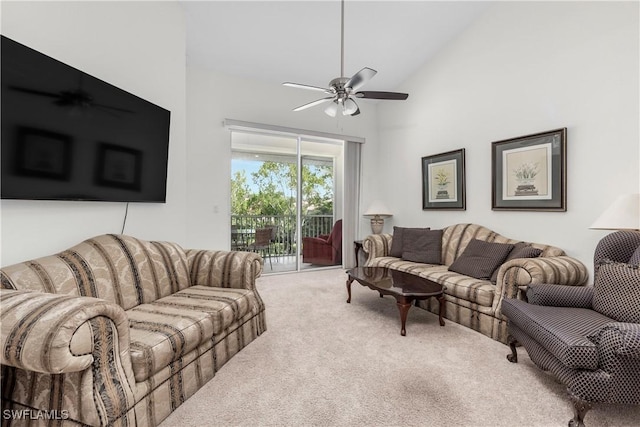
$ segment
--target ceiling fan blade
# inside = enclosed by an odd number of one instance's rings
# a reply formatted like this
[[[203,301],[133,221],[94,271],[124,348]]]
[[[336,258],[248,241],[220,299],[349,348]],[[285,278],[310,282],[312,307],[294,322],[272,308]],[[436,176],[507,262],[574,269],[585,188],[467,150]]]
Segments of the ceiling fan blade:
[[[302,105],[294,109],[293,111],[300,111],[326,102],[334,100],[334,98],[332,97],[328,97],[326,98],[319,99],[303,105]]]
[[[108,105],[100,104],[93,104],[90,106],[115,111],[127,113],[135,113],[135,111],[118,107]]]
[[[365,67],[354,75],[345,83],[345,87],[351,88],[351,90],[355,92],[372,78],[377,72],[377,71],[367,67]]]
[[[61,94],[57,93],[47,92],[35,89],[26,88],[14,86],[10,86],[10,89],[29,94],[49,97],[54,98],[59,98]]]
[[[404,93],[393,92],[373,91],[362,91],[354,94],[355,97],[360,98],[376,99],[391,100],[405,100],[408,98],[408,94]]]
[[[318,91],[329,94],[330,94],[334,93],[329,89],[315,86],[308,85],[289,82],[286,82],[282,84],[285,86],[304,89]]]

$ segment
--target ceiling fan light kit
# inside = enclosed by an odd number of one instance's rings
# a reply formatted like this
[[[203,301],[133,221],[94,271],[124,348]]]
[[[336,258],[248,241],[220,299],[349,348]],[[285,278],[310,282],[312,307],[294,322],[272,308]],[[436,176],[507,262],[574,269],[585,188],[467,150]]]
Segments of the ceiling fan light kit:
[[[354,116],[359,114],[360,110],[354,98],[390,100],[405,100],[409,97],[407,93],[372,91],[357,91],[377,73],[377,71],[367,67],[363,68],[350,78],[344,76],[344,0],[341,1],[341,77],[335,78],[329,82],[329,88],[324,88],[310,85],[288,82],[282,84],[286,86],[322,92],[330,96],[307,103],[293,109],[293,111],[301,111],[324,103],[331,102],[325,109],[325,113],[331,117],[336,117],[339,110],[343,116]]]

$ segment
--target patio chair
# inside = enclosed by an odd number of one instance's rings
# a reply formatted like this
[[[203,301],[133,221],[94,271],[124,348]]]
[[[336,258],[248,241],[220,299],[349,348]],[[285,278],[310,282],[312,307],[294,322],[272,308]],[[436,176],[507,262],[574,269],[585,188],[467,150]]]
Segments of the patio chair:
[[[262,228],[256,229],[254,242],[249,245],[248,248],[250,251],[260,253],[264,257],[265,251],[269,260],[270,268],[273,269],[272,265],[271,254],[271,242],[272,238],[273,228]]]
[[[303,245],[302,249],[303,259],[303,263],[308,263],[320,265],[338,265],[342,264],[342,219],[336,221],[330,234],[328,235],[322,235],[315,237],[304,237],[302,240]]]
[[[528,301],[505,299],[502,303],[502,312],[508,319],[509,343],[512,353],[506,357],[513,363],[517,363],[516,345],[520,344],[525,348],[531,360],[541,369],[553,373],[566,387],[574,406],[574,417],[569,422],[569,426],[584,426],[584,416],[594,403],[640,404],[640,267],[640,232],[620,231],[606,236],[597,245],[594,256],[595,279],[593,287],[564,286],[549,284],[530,285],[526,293]]]

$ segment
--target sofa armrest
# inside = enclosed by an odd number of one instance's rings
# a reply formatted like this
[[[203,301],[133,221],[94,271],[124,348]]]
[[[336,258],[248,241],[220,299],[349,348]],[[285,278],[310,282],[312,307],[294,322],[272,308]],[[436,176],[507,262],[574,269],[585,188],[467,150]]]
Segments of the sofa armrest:
[[[577,259],[565,255],[565,256],[530,258],[519,258],[511,260],[502,265],[499,271],[496,284],[495,296],[493,304],[494,311],[499,317],[501,303],[504,298],[512,298],[525,299],[524,292],[529,286],[537,284],[553,284],[571,286],[582,286],[588,281],[588,271],[585,265]]]
[[[192,285],[201,285],[217,287],[240,288],[255,290],[255,281],[262,273],[264,260],[257,254],[252,252],[230,251],[197,250],[192,249],[186,251],[189,269],[190,279]]]
[[[560,307],[592,308],[592,303],[594,288],[590,286],[573,286],[549,284],[536,284],[529,286],[526,292],[527,301],[531,304]]]
[[[304,248],[304,244],[312,244],[325,245],[330,246],[330,245],[327,240],[319,237],[305,237],[302,239],[303,245]]]
[[[64,382],[64,400],[52,402],[53,408],[68,411],[70,418],[89,425],[112,425],[118,420],[126,416],[126,412],[135,404],[135,380],[131,364],[129,324],[125,311],[119,306],[98,298],[46,293],[24,290],[0,289],[1,324],[0,329],[0,362],[8,368],[16,371],[5,381],[49,381],[53,378]],[[53,399],[53,391],[44,391],[40,399],[46,401],[48,392]],[[3,398],[13,399],[9,392],[3,391]],[[81,402],[80,406],[68,402]]]
[[[99,338],[99,333],[92,324],[93,319],[101,317],[111,320],[116,329],[111,332],[117,339],[117,346],[124,364],[133,379],[130,363],[129,350],[129,326],[127,317],[123,309],[117,305],[98,298],[54,294],[20,290],[0,289],[1,324],[0,341],[1,348],[0,363],[27,370],[55,374],[82,371],[91,366],[94,361],[92,353],[95,343]]]
[[[640,324],[632,323],[612,322],[605,325],[595,334],[589,337],[599,348],[600,359],[606,363],[617,357],[627,357],[635,359],[640,359]]]
[[[370,235],[365,238],[363,242],[363,249],[367,255],[367,261],[365,262],[365,266],[369,265],[372,260],[379,257],[389,256],[391,246],[392,236],[391,234],[377,234],[373,235]]]

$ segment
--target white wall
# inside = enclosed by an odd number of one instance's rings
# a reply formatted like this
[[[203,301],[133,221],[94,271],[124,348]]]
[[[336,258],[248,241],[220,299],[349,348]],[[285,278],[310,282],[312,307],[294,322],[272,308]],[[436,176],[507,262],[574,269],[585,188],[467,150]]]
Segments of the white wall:
[[[621,193],[640,192],[639,161],[639,21],[638,2],[500,2],[493,6],[464,33],[446,47],[400,88],[410,93],[409,101],[399,104],[379,106],[380,132],[380,197],[395,213],[386,228],[389,232],[392,225],[441,227],[460,222],[479,223],[511,238],[556,245],[592,268],[593,250],[598,240],[609,232],[587,229],[601,212]],[[491,142],[553,129],[568,127],[567,160],[567,212],[491,211]],[[421,157],[466,148],[466,173],[467,211],[422,211]]]
[[[186,128],[185,103],[186,70],[185,23],[181,8],[173,2],[1,2],[2,34],[68,64],[161,106],[171,111],[171,124],[167,200],[166,204],[130,204],[125,233],[148,239],[184,242],[186,237]],[[0,265],[6,265],[59,251],[92,236],[104,233],[120,233],[125,213],[125,203],[32,201],[3,200],[1,204],[2,248]]]
[[[307,130],[367,138],[362,150],[363,164],[363,193],[371,195],[376,182],[375,167],[377,161],[376,106],[365,101],[360,102],[362,114],[358,116],[331,118],[325,115],[320,107],[292,113],[293,108],[317,98],[314,93],[270,83],[249,80],[222,74],[191,65],[187,70],[188,162],[188,197],[189,201],[188,242],[190,247],[228,248],[230,236],[230,176],[231,160],[229,131],[221,125],[225,118]],[[363,206],[369,202],[368,196],[363,196]]]
[[[594,245],[606,232],[587,229],[590,224],[620,192],[639,192],[638,2],[499,2],[397,90],[409,91],[410,99],[401,103],[362,104],[362,116],[330,120],[318,108],[295,113],[290,109],[313,99],[312,93],[220,74],[195,67],[185,69],[185,26],[181,8],[173,2],[1,2],[2,33],[173,111],[172,116],[168,200],[164,205],[131,204],[125,232],[144,238],[179,241],[183,246],[224,248],[228,245],[230,152],[228,132],[221,125],[225,118],[365,137],[367,141],[363,148],[362,209],[378,197],[395,213],[386,226],[386,232],[394,225],[439,227],[458,222],[476,222],[512,238],[555,244],[590,266]],[[568,130],[568,212],[495,212],[491,210],[491,141],[567,126]],[[120,233],[125,206],[117,203],[1,201],[2,265],[52,253],[98,233]],[[467,161],[467,211],[421,211],[421,157],[466,147]],[[368,221],[361,218],[360,237],[368,234]]]

